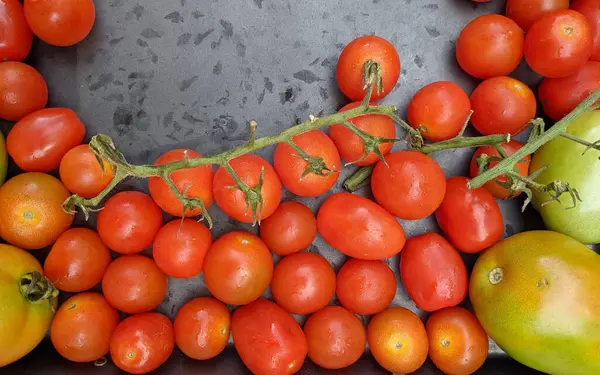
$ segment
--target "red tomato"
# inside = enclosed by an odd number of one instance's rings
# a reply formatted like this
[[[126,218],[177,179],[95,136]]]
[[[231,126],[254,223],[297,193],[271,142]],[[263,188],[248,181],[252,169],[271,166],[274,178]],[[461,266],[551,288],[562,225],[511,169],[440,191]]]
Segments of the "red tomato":
[[[95,8],[93,0],[24,0],[24,11],[26,19],[34,34],[46,43],[57,46],[70,46],[78,43],[87,37],[93,27],[95,20]]]
[[[317,225],[315,216],[309,208],[298,202],[290,201],[288,202],[283,202],[270,217],[262,221],[260,228],[260,236],[270,250],[279,255],[285,256],[305,249],[312,243],[316,236],[317,230]]]
[[[392,215],[372,201],[363,197],[347,193],[336,193],[328,197],[322,205],[317,216],[317,226],[319,232],[326,242],[339,251],[353,258],[369,260],[379,260],[391,257],[400,252],[405,242],[405,231]]]
[[[378,260],[367,260],[349,259],[340,269],[337,276],[337,282],[336,293],[342,305],[351,312],[362,315],[372,315],[380,312],[386,309],[392,302],[395,296],[397,288],[396,279],[392,270],[384,263]]]
[[[325,258],[317,254],[304,252],[290,255],[282,259],[275,267],[271,284],[272,295],[278,305],[291,313],[298,314],[310,314],[327,306],[335,293],[336,287],[336,276],[334,270]]]
[[[108,185],[112,180],[114,176],[113,169],[107,161],[103,160],[104,172],[88,144],[83,144],[73,148],[66,153],[60,162],[59,171],[61,180],[69,191],[85,198],[93,198],[100,194]]]
[[[593,42],[592,54],[591,59],[596,61],[600,61],[600,2],[593,0],[574,0],[571,5],[571,9],[584,15],[587,19],[591,27]]]
[[[471,104],[474,112],[472,116],[471,121],[476,130],[485,135],[510,133],[514,135],[525,129],[527,122],[534,118],[537,110],[537,104],[535,96],[531,89],[521,82],[515,79],[508,77],[495,77],[484,81],[474,90],[471,96]]]
[[[569,9],[569,0],[508,0],[506,4],[506,16],[512,19],[526,32],[530,29],[533,24],[543,15],[553,11],[560,10]]]
[[[362,36],[349,43],[343,50],[339,58],[336,69],[336,78],[339,88],[345,96],[354,101],[361,101],[364,97],[366,93],[363,80],[364,66],[365,62],[372,60],[378,63],[381,67],[383,86],[383,90],[378,94],[375,87],[370,101],[378,101],[387,95],[395,86],[398,80],[400,73],[400,59],[396,50],[392,44],[385,39],[375,36]]]
[[[329,131],[330,136],[338,150],[342,159],[347,162],[356,162],[355,165],[360,166],[370,165],[377,162],[379,158],[374,152],[370,152],[364,160],[358,161],[365,155],[365,145],[363,141],[360,137],[344,126],[340,124],[332,124]],[[359,129],[372,136],[392,139],[396,137],[396,132],[394,123],[389,117],[382,115],[362,115],[347,120]],[[378,148],[382,155],[387,155],[391,150],[394,143],[389,142],[379,144]],[[361,104],[360,102],[352,102],[341,108],[339,112],[343,112],[355,108]]]
[[[141,192],[125,191],[116,194],[107,200],[102,210],[97,215],[97,230],[104,243],[111,249],[122,254],[131,254],[140,252],[152,244],[162,225],[163,218],[160,209],[149,196]]]
[[[231,319],[230,314],[226,306],[222,303],[211,297],[200,297],[192,300],[183,305],[178,312],[174,321],[175,342],[181,351],[189,357],[198,360],[205,360],[213,358],[218,355],[226,348],[230,334],[231,324]]]
[[[507,75],[517,68],[523,56],[524,34],[520,27],[512,19],[496,14],[489,14],[478,17],[465,26],[461,32],[456,44],[456,57],[462,69],[472,76],[483,79],[499,76]]]
[[[45,80],[37,70],[30,66],[19,62],[7,61],[5,62],[0,62],[0,119],[11,121],[17,121],[31,113],[44,108],[48,100],[48,89]]]
[[[264,293],[272,279],[273,271],[273,263],[272,256],[269,250],[259,237],[247,232],[235,231],[223,235],[212,244],[204,259],[204,279],[207,287],[213,296],[225,303],[235,305],[242,305],[247,304],[257,299]]]
[[[204,204],[205,208],[209,208],[213,201],[212,185],[214,174],[211,164],[190,169],[183,169],[171,173],[171,179],[178,189],[189,198],[200,198]],[[159,177],[150,177],[148,180],[149,191],[151,196],[161,209],[174,216],[182,216],[182,214],[187,217],[197,216],[201,214],[201,209],[189,210],[184,211],[181,203],[163,179]],[[176,149],[168,152],[159,157],[154,165],[160,165],[191,158],[201,157],[201,154],[191,149]]]
[[[83,228],[73,228],[63,233],[55,242],[44,263],[44,274],[60,291],[73,292],[81,292],[92,288],[101,281],[105,271],[111,261],[110,251],[102,241],[97,233],[89,229]]]
[[[371,187],[375,198],[380,205],[392,214],[400,218],[408,220],[417,220],[432,215],[442,202],[446,188],[446,181],[443,170],[431,157],[415,151],[397,151],[389,154],[386,158],[388,167],[381,161],[375,166],[371,179]]]
[[[168,282],[167,278],[150,258],[139,255],[125,255],[119,257],[112,262],[106,270],[102,280],[102,289],[106,298],[112,306],[128,314],[136,314],[152,310],[160,304],[166,295],[168,286]]]
[[[436,218],[438,223],[446,236],[457,249],[467,253],[477,253],[491,246],[501,238],[504,230],[503,219],[498,205],[492,195],[485,188],[468,189],[466,177],[452,177],[447,180],[446,195],[440,207],[436,212]]]
[[[144,374],[153,371],[167,361],[171,354],[174,348],[174,336],[172,323],[167,317],[159,313],[151,312],[132,316],[127,318],[120,323],[115,330],[111,339],[110,348],[111,357],[114,364],[123,371],[134,374]]]
[[[537,20],[530,29],[526,36],[524,51],[525,58],[532,70],[545,77],[560,78],[574,74],[586,63],[591,56],[593,43],[591,27],[585,16],[572,10],[559,10],[544,15]]]
[[[33,34],[28,25],[25,19],[22,6],[19,0],[4,0],[0,2],[0,35],[2,35],[0,42],[0,61],[20,61],[26,58],[30,52],[33,40]]]
[[[184,219],[183,221],[178,219],[168,223],[157,233],[153,246],[153,257],[157,265],[163,272],[169,276],[179,278],[191,278],[196,276],[201,273],[203,268],[204,258],[212,243],[212,236],[208,228],[195,220],[191,219]]]
[[[67,359],[74,362],[91,362],[99,359],[108,353],[110,347],[111,335],[119,323],[120,319],[118,313],[106,300],[103,296],[97,293],[81,293],[73,296],[63,303],[56,313],[51,326],[51,340],[56,350]]]
[[[495,179],[486,183],[483,187],[491,193],[495,198],[502,199],[510,198],[518,195],[511,195],[509,190],[503,187],[496,182],[496,180],[503,182],[509,181],[507,175],[501,175]],[[494,146],[482,146],[477,149],[471,160],[470,167],[470,177],[472,178],[478,176],[478,170],[477,159],[480,155],[485,154],[491,157],[500,157],[500,155]],[[520,175],[526,177],[529,175],[529,168],[531,160],[531,155],[526,155],[520,162],[515,165]],[[503,143],[502,146],[507,156],[510,156],[524,146],[522,144],[512,139],[509,143]],[[494,167],[498,162],[493,160],[489,165],[490,168]]]
[[[235,347],[243,362],[254,375],[275,375],[294,374],[302,368],[307,352],[307,340],[300,327],[292,316],[274,303],[261,298],[245,306],[239,307],[232,315],[232,334]]]
[[[262,201],[262,205],[258,206],[256,219],[259,221],[268,217],[275,211],[280,202],[282,194],[282,189],[280,180],[272,166],[264,159],[256,155],[251,154],[247,154],[231,160],[229,163],[232,168],[237,174],[243,183],[252,188],[256,187],[260,180],[261,170],[264,170],[264,175],[263,184],[261,189]],[[216,203],[227,215],[241,222],[254,222],[252,208],[247,205],[245,193],[237,188],[231,188],[237,184],[232,177],[223,167],[219,167],[214,177],[213,186],[213,192]]]
[[[20,168],[28,172],[49,172],[59,167],[62,159],[68,151],[81,144],[85,134],[85,127],[75,112],[66,108],[49,108],[34,112],[23,118],[14,125],[7,136],[7,151]]]
[[[352,313],[340,306],[328,306],[309,317],[304,326],[304,331],[308,344],[308,355],[315,364],[326,369],[339,369],[347,367],[355,363],[363,354],[366,344],[366,331],[361,321]]]
[[[443,81],[438,81],[430,84],[424,87],[415,94],[411,100],[408,107],[408,121],[411,126],[416,129],[420,129],[423,137],[429,140],[437,142],[450,139],[458,135],[468,117],[471,106],[469,98],[463,89],[459,86],[451,82]]]

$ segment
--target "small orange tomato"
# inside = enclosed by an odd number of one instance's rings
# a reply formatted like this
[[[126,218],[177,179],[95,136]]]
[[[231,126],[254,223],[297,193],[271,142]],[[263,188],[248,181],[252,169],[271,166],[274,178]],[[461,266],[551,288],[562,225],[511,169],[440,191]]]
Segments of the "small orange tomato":
[[[279,255],[283,256],[298,252],[305,249],[312,243],[316,236],[317,230],[317,225],[315,216],[311,210],[303,204],[298,202],[291,201],[281,203],[274,213],[262,222],[260,226],[260,236],[270,250]]]
[[[61,180],[67,189],[73,193],[85,198],[92,198],[98,195],[112,180],[114,176],[113,169],[107,161],[103,160],[103,171],[88,144],[82,144],[68,151],[61,160],[59,170]]]

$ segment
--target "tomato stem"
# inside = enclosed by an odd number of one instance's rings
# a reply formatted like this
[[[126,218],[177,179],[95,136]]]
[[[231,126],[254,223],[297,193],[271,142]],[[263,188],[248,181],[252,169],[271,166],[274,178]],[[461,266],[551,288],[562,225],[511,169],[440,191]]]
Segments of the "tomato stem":
[[[43,276],[37,271],[36,271],[25,274],[20,278],[19,283],[20,292],[27,301],[31,303],[38,304],[48,301],[53,311],[54,311],[56,298],[58,297],[59,292],[50,280]]]
[[[562,137],[572,141],[586,146],[586,148],[583,152],[582,155],[588,152],[589,150],[594,149],[600,151],[600,140],[596,141],[592,143],[577,137],[571,135],[565,132],[563,132],[559,135]]]

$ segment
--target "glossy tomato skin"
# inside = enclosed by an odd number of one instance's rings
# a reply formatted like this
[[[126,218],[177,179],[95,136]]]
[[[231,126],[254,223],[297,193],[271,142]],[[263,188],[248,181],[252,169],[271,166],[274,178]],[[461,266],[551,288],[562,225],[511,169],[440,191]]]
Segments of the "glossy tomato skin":
[[[182,194],[184,194],[189,198],[197,198],[201,199],[206,209],[213,203],[212,185],[214,176],[214,172],[211,164],[190,169],[184,169],[173,172],[170,176],[174,183]],[[149,191],[151,196],[161,209],[174,216],[183,216],[190,217],[202,214],[201,209],[189,210],[184,211],[181,203],[163,179],[159,177],[150,177],[148,180]],[[160,165],[182,160],[186,158],[195,158],[203,156],[199,153],[190,149],[175,149],[164,154],[156,160],[155,165]]]
[[[405,241],[405,234],[403,229],[393,216],[380,206],[368,199],[348,193],[337,193],[328,197],[319,210],[317,217],[317,229],[326,242],[339,251],[353,258],[369,260],[380,260],[394,256],[401,251]]]
[[[317,224],[315,216],[311,210],[302,203],[293,201],[283,202],[270,217],[262,221],[260,228],[260,236],[270,250],[275,253],[282,256],[289,255],[305,249],[312,243],[316,236],[317,232]]]
[[[329,129],[330,136],[338,150],[341,157],[344,161],[348,163],[357,161],[353,165],[364,166],[373,164],[380,160],[378,156],[373,152],[369,153],[364,160],[358,161],[363,157],[365,152],[364,143],[360,137],[344,126],[340,124],[333,124]],[[394,123],[389,117],[382,115],[364,115],[351,118],[348,121],[361,130],[370,135],[383,138],[388,138],[392,139],[396,137],[396,132]],[[387,143],[381,143],[378,148],[382,155],[387,155],[393,147],[393,143],[389,142]],[[338,112],[343,112],[355,108],[361,104],[361,102],[352,102],[341,108]]]
[[[408,239],[401,257],[400,270],[403,284],[410,297],[420,309],[431,312],[447,307],[455,306],[461,303],[467,295],[468,281],[468,275],[466,267],[460,255],[452,245],[438,233],[427,233]]]
[[[292,316],[273,302],[261,298],[247,305],[240,307],[233,313],[231,330],[235,347],[243,362],[254,375],[276,375],[293,374],[299,371],[302,367],[308,351],[307,340],[301,328]]]
[[[26,58],[30,52],[33,40],[33,34],[26,21],[21,3],[17,0],[4,0],[0,2],[0,34],[3,35],[0,45],[0,61],[20,61]]]
[[[508,0],[506,3],[506,16],[513,20],[526,32],[530,29],[533,24],[543,15],[553,11],[569,9],[569,0]]]
[[[576,11],[584,15],[587,19],[589,23],[592,30],[593,44],[591,60],[600,61],[600,3],[594,0],[574,0],[571,5],[571,9]]]
[[[100,194],[105,187],[111,182],[114,176],[113,169],[107,161],[103,160],[103,170],[88,144],[83,144],[73,148],[66,153],[60,161],[59,170],[60,178],[67,189],[73,193],[85,198],[93,198]]]
[[[73,110],[65,108],[49,108],[34,112],[23,118],[14,125],[7,137],[7,150],[9,154],[20,168],[28,172],[49,172],[58,168],[62,159],[68,151],[81,144],[85,135],[85,127]]]
[[[48,100],[48,89],[45,81],[41,74],[34,68],[26,64],[19,62],[8,61],[0,63],[0,119],[16,122],[27,115],[45,107]]]
[[[496,14],[490,14],[478,17],[465,26],[461,32],[456,44],[456,55],[459,65],[469,74],[477,78],[485,79],[497,76],[508,75],[517,68],[523,56],[524,34],[520,27],[512,19]]]
[[[441,203],[444,197],[446,188],[446,179],[443,171],[433,158],[416,151],[397,151],[389,154],[386,158],[387,166],[381,161],[375,166],[371,179],[371,186],[375,199],[379,204],[393,215],[405,220],[416,220],[424,218],[434,213]]]
[[[117,310],[112,307],[101,294],[88,292],[74,295],[62,304],[58,310],[51,326],[51,340],[56,350],[64,357],[73,362],[91,362],[99,359],[109,352],[111,336],[120,320]]]
[[[383,88],[379,94],[376,89],[373,90],[371,101],[377,101],[389,94],[395,86],[400,75],[400,59],[396,50],[392,44],[385,39],[375,36],[362,36],[352,41],[343,49],[338,61],[336,69],[336,78],[339,88],[346,97],[353,101],[360,101],[364,98],[365,94],[363,79],[364,67],[365,62],[372,60],[378,63],[381,67],[383,84]]]
[[[503,219],[498,204],[490,193],[485,188],[468,189],[466,177],[452,177],[447,180],[446,196],[436,213],[436,218],[446,237],[458,250],[467,253],[477,253],[496,243],[502,236],[504,228]]]

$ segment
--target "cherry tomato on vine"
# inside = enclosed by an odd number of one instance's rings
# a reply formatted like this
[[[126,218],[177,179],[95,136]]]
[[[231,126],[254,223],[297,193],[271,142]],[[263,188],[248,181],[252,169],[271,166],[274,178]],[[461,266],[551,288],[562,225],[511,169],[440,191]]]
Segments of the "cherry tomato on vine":
[[[0,61],[20,61],[26,58],[30,52],[33,40],[33,34],[28,25],[23,12],[23,8],[19,0],[4,0],[0,2],[0,35],[2,35],[0,42]]]
[[[107,161],[103,160],[103,170],[88,144],[83,144],[73,148],[66,153],[61,160],[59,168],[60,178],[67,189],[73,193],[86,198],[93,198],[102,192],[112,180],[114,176],[113,169]]]
[[[571,5],[571,9],[582,14],[587,18],[592,30],[593,46],[591,60],[600,61],[600,2],[593,0],[574,0]]]
[[[526,32],[530,29],[533,24],[543,15],[553,11],[560,10],[569,9],[569,0],[508,0],[506,3],[506,16],[513,20]]]
[[[41,74],[34,68],[24,63],[11,61],[0,62],[0,118],[9,121],[17,121],[29,114],[45,107],[48,100],[48,89],[45,81]]]
[[[289,255],[301,251],[310,246],[316,236],[317,230],[317,225],[315,216],[309,208],[298,202],[291,201],[281,203],[280,205],[270,217],[262,221],[260,228],[260,236],[270,250],[275,253],[282,256]]]

